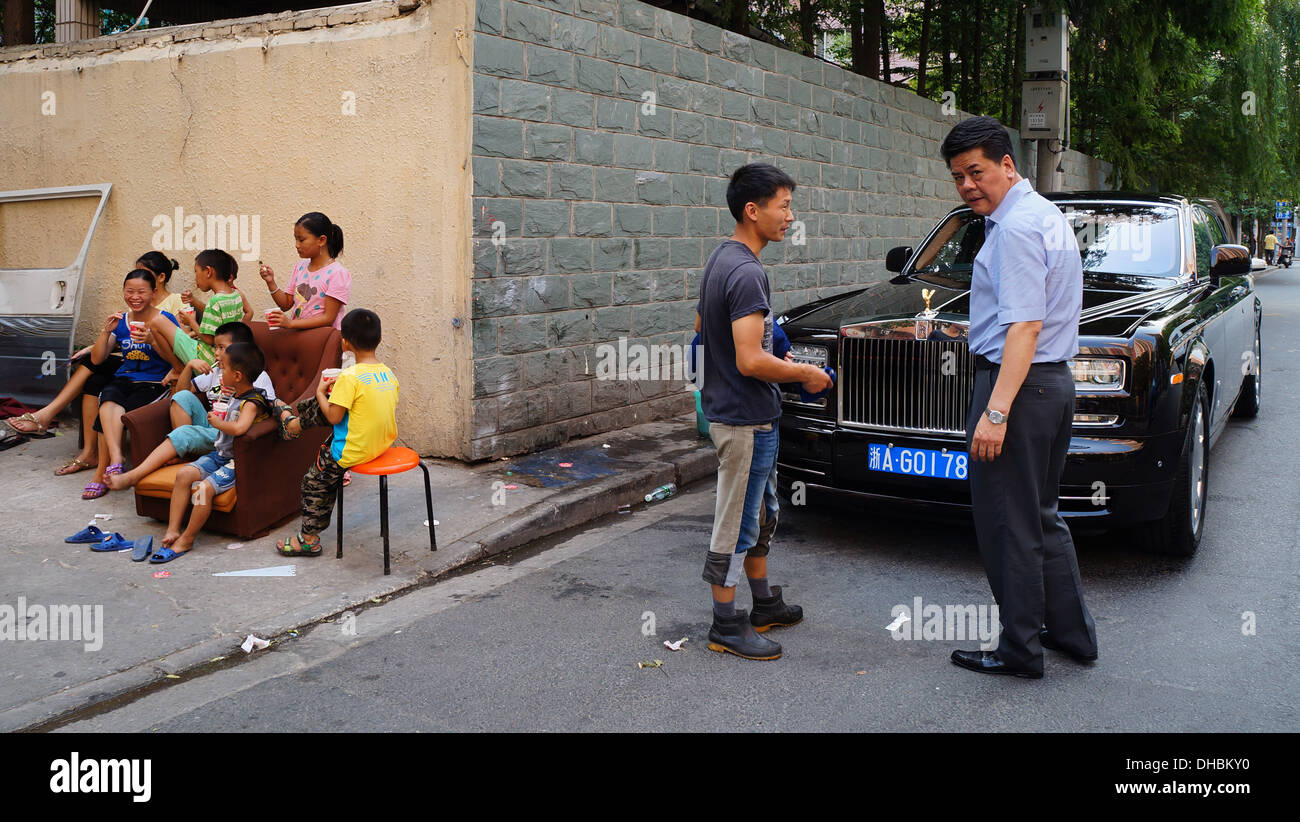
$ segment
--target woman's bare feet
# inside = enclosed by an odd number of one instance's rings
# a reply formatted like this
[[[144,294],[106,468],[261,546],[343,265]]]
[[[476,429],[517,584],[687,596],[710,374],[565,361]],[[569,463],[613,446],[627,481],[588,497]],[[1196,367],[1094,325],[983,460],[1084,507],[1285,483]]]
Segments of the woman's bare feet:
[[[167,548],[169,546],[174,553],[179,554],[187,552],[193,548],[194,541],[193,538],[187,538],[182,534],[177,537],[172,543],[168,545],[164,542]]]
[[[162,538],[161,543],[164,547],[172,547],[181,536],[180,531],[168,530]]]

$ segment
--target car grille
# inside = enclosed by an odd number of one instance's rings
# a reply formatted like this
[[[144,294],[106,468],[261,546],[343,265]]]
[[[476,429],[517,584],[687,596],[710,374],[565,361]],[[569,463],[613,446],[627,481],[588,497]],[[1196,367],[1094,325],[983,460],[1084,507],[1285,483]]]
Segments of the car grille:
[[[841,337],[840,421],[841,425],[911,433],[932,433],[964,436],[966,416],[974,379],[974,363],[965,341],[945,341],[853,338]]]

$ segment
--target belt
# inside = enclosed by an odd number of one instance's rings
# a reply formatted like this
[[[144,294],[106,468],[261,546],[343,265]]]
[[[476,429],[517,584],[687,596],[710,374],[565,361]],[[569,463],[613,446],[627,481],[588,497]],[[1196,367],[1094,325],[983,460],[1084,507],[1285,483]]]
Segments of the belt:
[[[1000,368],[1000,363],[995,362],[980,354],[974,354],[975,370],[979,371]],[[1031,367],[1050,366],[1059,366],[1064,365],[1069,361],[1060,361],[1056,362],[1041,362],[1031,363]]]

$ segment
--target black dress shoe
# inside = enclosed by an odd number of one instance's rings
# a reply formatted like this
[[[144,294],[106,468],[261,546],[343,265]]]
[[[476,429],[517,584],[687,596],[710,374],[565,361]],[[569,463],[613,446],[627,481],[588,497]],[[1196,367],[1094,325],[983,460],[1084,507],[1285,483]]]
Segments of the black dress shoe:
[[[1056,643],[1046,628],[1041,628],[1039,636],[1041,645],[1045,648],[1065,653],[1077,662],[1084,663],[1095,662],[1098,658],[1098,653],[1095,651],[1090,654],[1079,654],[1069,650]]]
[[[992,674],[1012,675],[1020,677],[1037,679],[1043,677],[1042,672],[1016,668],[1006,665],[997,655],[995,651],[970,651],[954,650],[951,656],[951,661],[958,666],[978,672]]]

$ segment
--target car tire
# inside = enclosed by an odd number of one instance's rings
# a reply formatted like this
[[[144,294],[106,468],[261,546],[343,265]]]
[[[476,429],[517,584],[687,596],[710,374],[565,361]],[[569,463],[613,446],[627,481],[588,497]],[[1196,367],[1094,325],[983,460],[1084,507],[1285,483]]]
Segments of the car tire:
[[[1233,408],[1233,416],[1240,418],[1255,418],[1261,407],[1262,367],[1260,333],[1259,325],[1257,323],[1254,346],[1254,367],[1251,374],[1247,375],[1242,384],[1239,396]]]
[[[1207,393],[1203,382],[1198,381],[1194,405],[1189,416],[1187,433],[1178,466],[1168,508],[1164,518],[1153,526],[1153,544],[1159,552],[1176,556],[1191,557],[1197,549],[1203,533],[1208,496],[1210,411]]]

